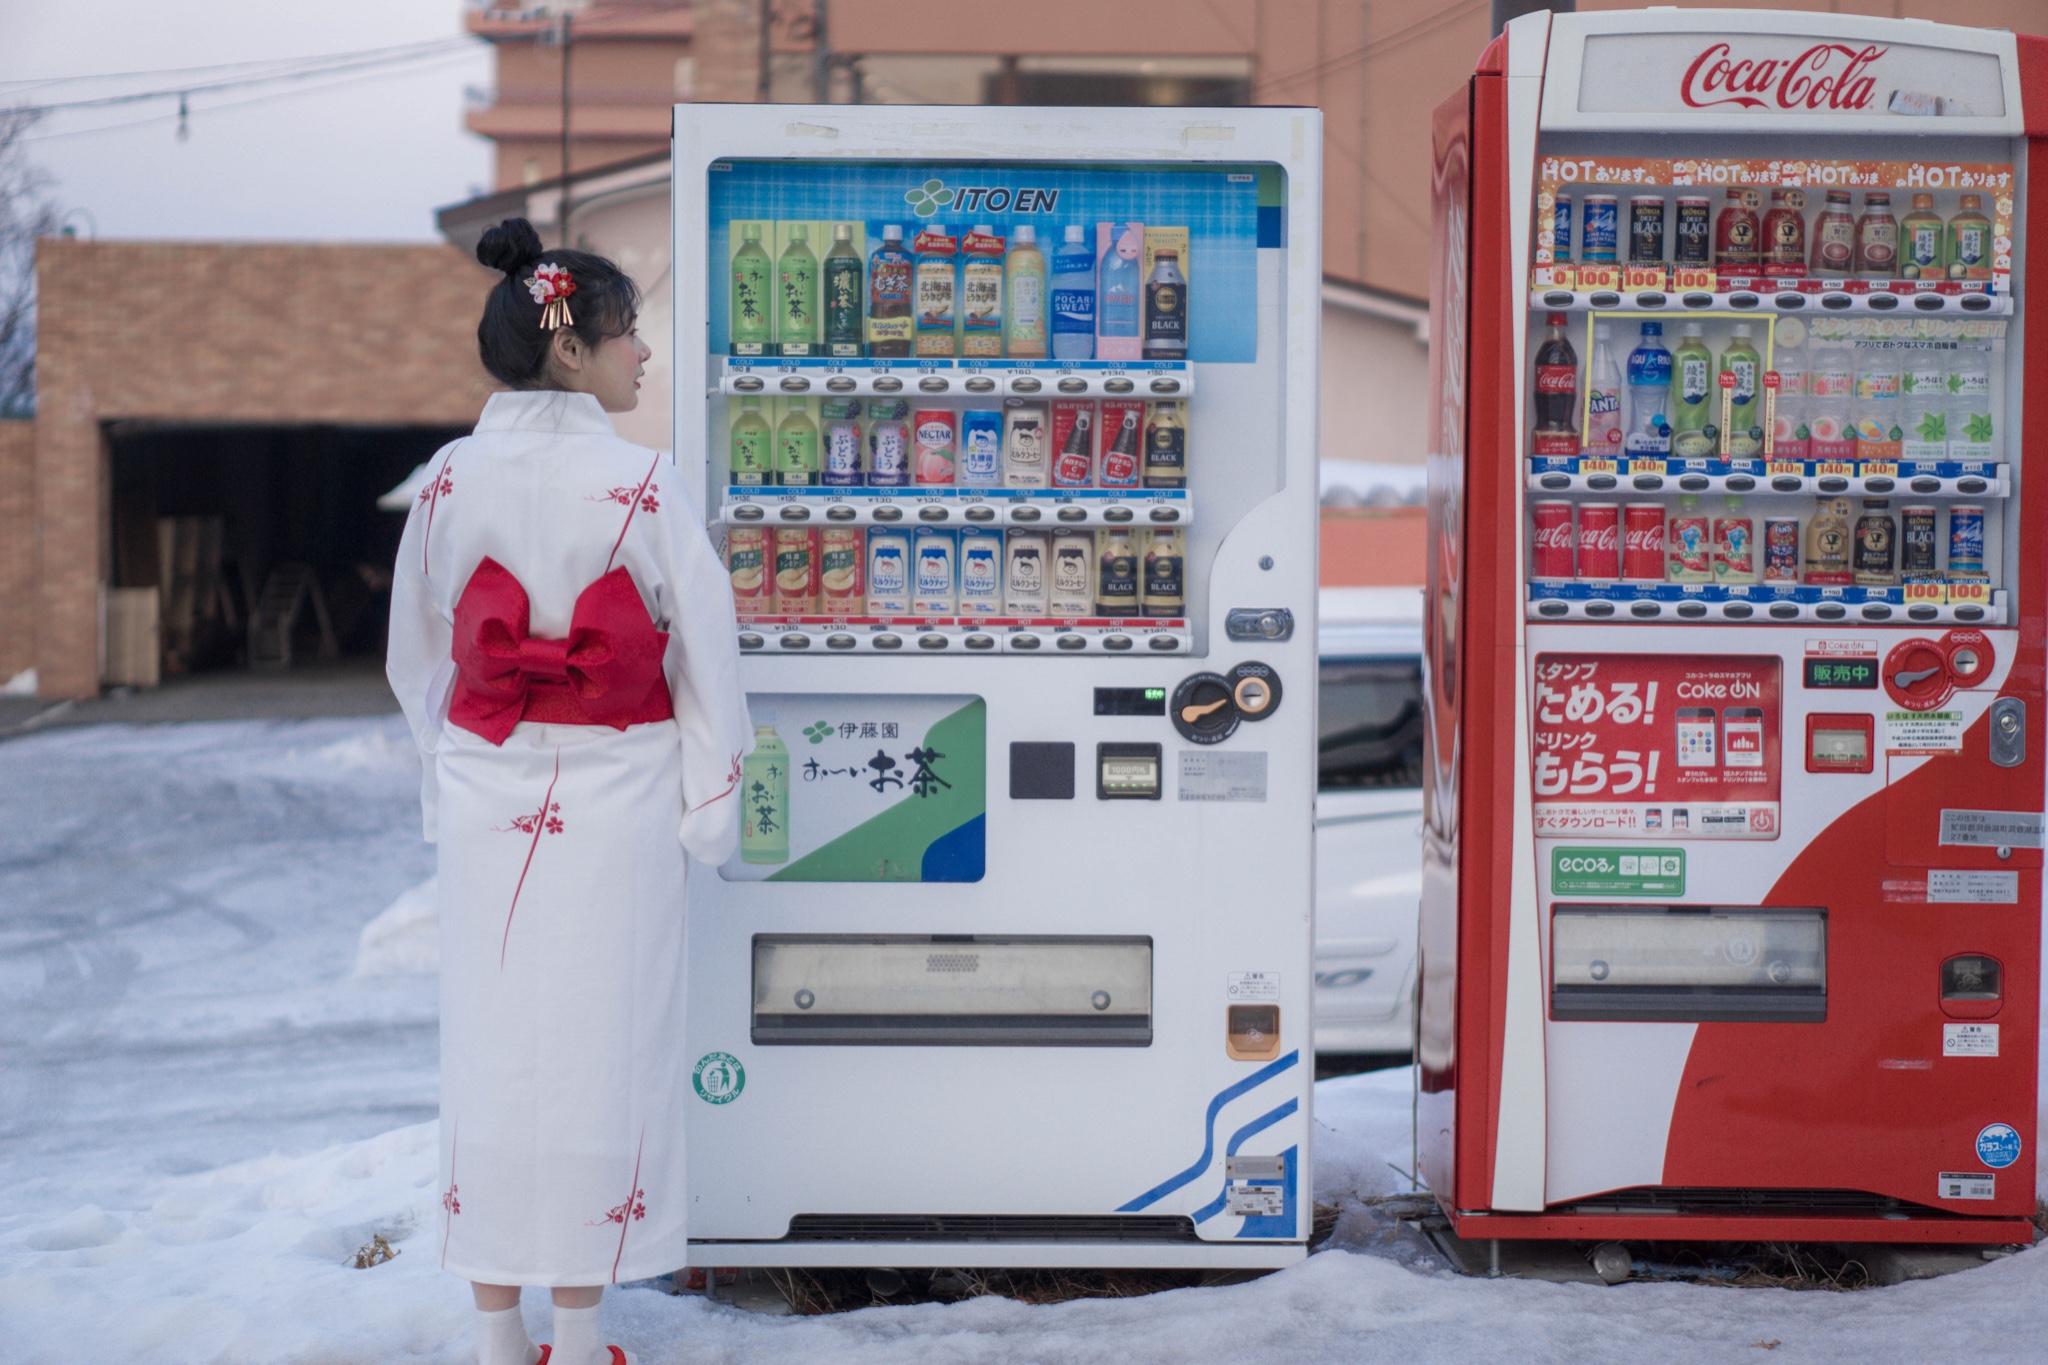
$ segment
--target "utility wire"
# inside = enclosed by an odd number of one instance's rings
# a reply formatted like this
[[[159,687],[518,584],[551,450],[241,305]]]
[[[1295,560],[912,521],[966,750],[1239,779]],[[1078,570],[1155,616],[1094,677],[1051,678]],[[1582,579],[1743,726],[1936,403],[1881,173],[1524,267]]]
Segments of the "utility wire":
[[[135,128],[266,103],[281,99],[317,93],[340,87],[393,76],[408,75],[469,59],[475,54],[467,52],[446,53],[436,61],[422,63],[411,71],[373,70],[356,72],[316,85],[307,85],[189,109],[183,108],[118,123],[24,137],[23,142],[38,143]]]
[[[118,106],[163,99],[183,99],[190,96],[282,82],[294,82],[326,75],[432,60],[441,56],[482,52],[467,36],[421,45],[402,55],[365,56],[348,60],[332,61],[299,69],[228,78],[146,91],[41,104],[17,106],[38,114]]]
[[[293,57],[269,58],[197,66],[105,73],[96,73],[59,77],[0,80],[0,90],[22,87],[40,88],[103,81],[193,75],[216,72],[247,71],[253,68],[271,68],[286,69],[379,56],[401,56],[419,49],[440,46],[449,40],[444,38],[391,46]]]

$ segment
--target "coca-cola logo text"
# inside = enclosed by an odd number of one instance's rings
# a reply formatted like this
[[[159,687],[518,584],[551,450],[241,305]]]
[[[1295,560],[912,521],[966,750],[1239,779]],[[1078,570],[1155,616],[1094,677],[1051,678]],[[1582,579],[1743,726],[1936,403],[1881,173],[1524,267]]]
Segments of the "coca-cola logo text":
[[[1872,44],[1857,47],[1836,43],[1816,44],[1792,59],[1734,59],[1730,45],[1724,42],[1711,44],[1694,59],[1682,78],[1680,94],[1687,107],[1702,108],[1733,104],[1746,108],[1766,108],[1772,103],[1781,110],[1852,112],[1868,109],[1875,92],[1875,78],[1863,73],[1889,50]]]
[[[1583,551],[1612,552],[1618,548],[1618,527],[1613,521],[1584,523],[1579,527],[1578,546]]]
[[[1625,536],[1626,548],[1631,551],[1641,552],[1646,551],[1661,553],[1663,549],[1663,527],[1660,520],[1654,524],[1646,525],[1632,524],[1626,528]]]
[[[1539,524],[1536,531],[1535,544],[1538,549],[1567,549],[1575,542],[1575,529],[1568,517],[1564,520],[1551,525]]]

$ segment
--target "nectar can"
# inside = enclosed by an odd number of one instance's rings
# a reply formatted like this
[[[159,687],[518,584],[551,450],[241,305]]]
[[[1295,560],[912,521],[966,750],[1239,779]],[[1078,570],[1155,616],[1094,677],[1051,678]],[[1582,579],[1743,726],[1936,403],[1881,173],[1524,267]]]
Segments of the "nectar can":
[[[943,409],[917,410],[914,419],[913,481],[918,486],[949,486],[955,483],[955,421],[953,412]]]

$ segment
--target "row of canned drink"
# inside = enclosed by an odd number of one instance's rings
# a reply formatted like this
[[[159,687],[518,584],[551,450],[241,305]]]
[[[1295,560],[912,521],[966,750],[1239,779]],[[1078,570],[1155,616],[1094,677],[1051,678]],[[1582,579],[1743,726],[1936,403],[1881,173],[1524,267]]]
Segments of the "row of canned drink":
[[[1009,398],[1002,409],[921,409],[912,414],[904,400],[873,400],[864,417],[860,399],[823,399],[815,420],[808,399],[769,399],[783,410],[772,427],[759,397],[742,398],[730,431],[730,481],[735,487],[948,487],[1159,489],[1186,487],[1186,405],[1178,401],[1111,400],[1035,401]]]
[[[1157,527],[1143,540],[1131,527],[1050,532],[1029,530],[829,527],[825,528],[732,526],[727,529],[727,563],[739,615],[882,617],[1179,618],[1185,616],[1184,541],[1181,531]]]
[[[1744,584],[1751,583],[1886,586],[1902,583],[1985,582],[1985,512],[1982,506],[1958,505],[1947,509],[1947,555],[1939,556],[1942,510],[1931,504],[1906,505],[1893,514],[1888,498],[1865,498],[1860,511],[1845,497],[1820,498],[1808,516],[1765,516],[1761,535],[1739,496],[1729,495],[1719,516],[1701,510],[1697,496],[1683,494],[1674,510],[1659,502],[1613,503],[1548,500],[1534,502],[1531,577],[1540,581],[1607,581]]]

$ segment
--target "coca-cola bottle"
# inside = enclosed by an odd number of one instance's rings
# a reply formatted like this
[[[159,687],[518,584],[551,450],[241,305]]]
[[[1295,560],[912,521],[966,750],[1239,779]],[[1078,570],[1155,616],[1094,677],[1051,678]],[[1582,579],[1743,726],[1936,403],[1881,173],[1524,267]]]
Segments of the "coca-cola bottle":
[[[1536,355],[1534,454],[1576,454],[1579,445],[1575,426],[1578,384],[1578,359],[1566,335],[1568,319],[1564,313],[1550,313],[1546,319],[1548,331]]]

